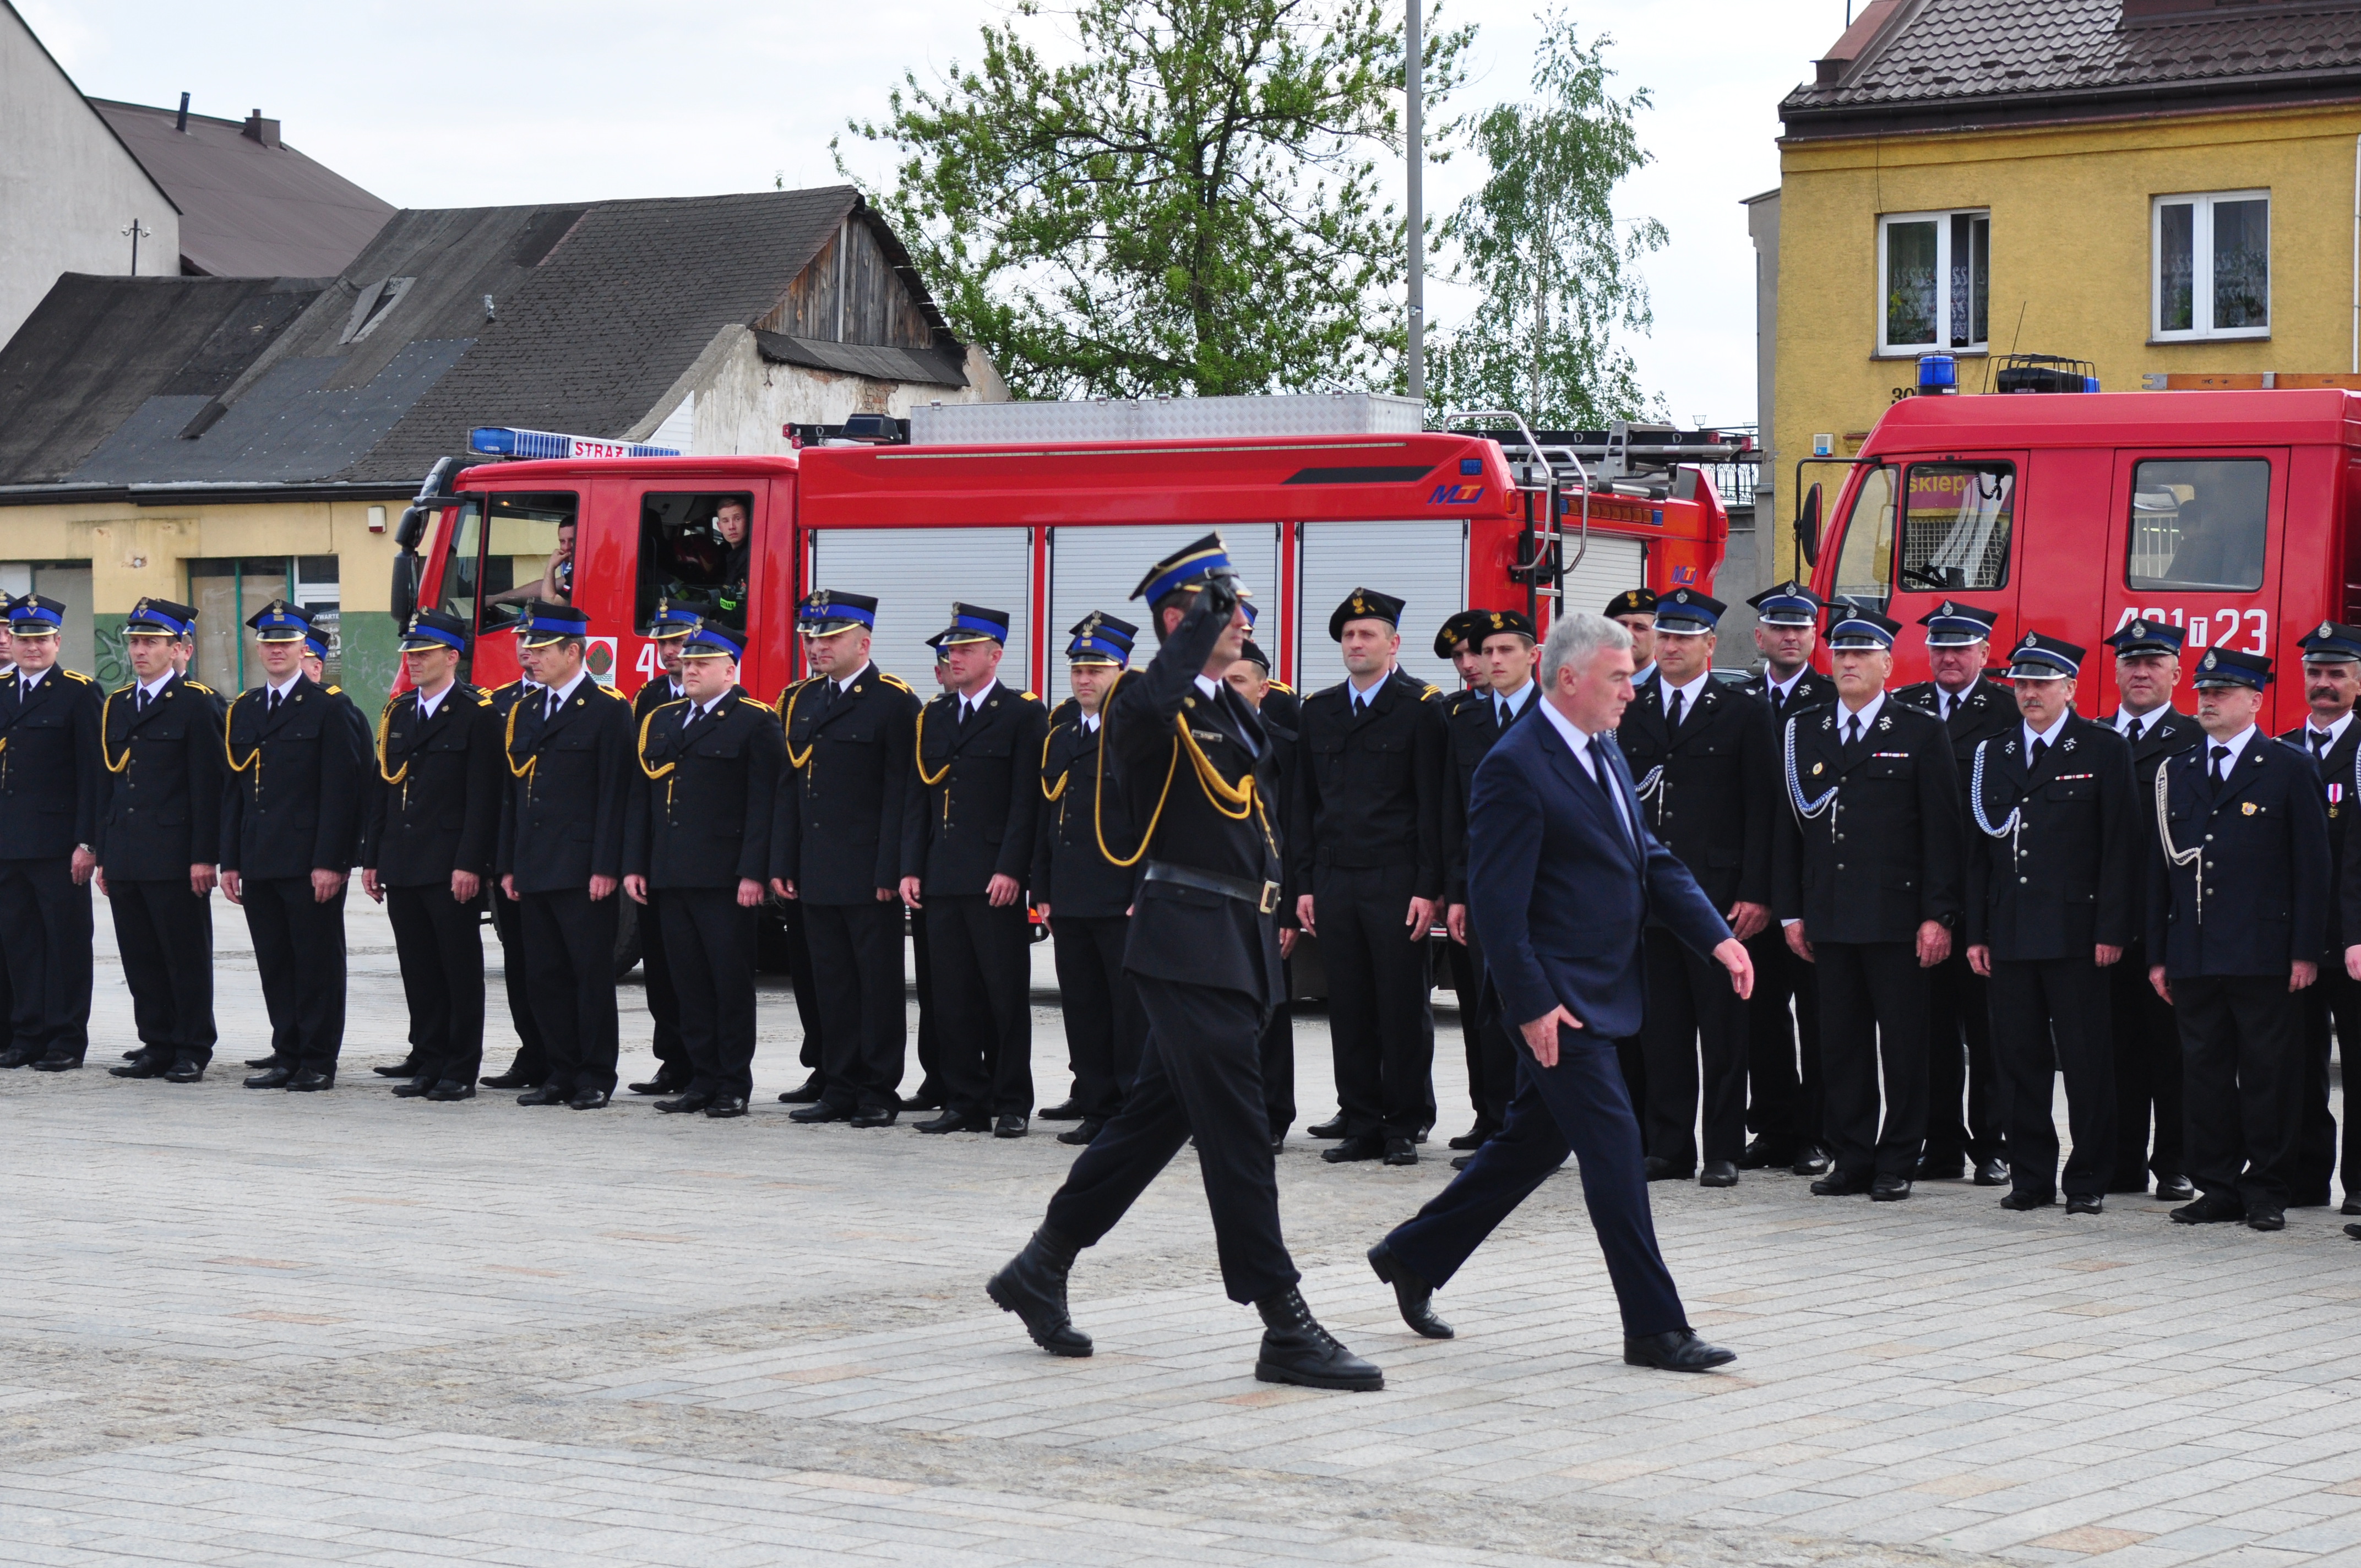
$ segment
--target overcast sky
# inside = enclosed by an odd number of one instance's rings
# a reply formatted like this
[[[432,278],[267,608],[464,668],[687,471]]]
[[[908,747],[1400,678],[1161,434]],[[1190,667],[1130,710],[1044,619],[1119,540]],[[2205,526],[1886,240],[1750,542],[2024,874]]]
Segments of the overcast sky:
[[[927,82],[955,61],[975,59],[977,27],[1008,9],[992,0],[13,0],[86,94],[170,106],[187,90],[197,112],[241,119],[252,107],[281,121],[286,141],[399,206],[427,207],[723,192],[835,181],[829,144],[850,117],[877,115],[906,69]],[[1611,32],[1619,93],[1644,85],[1655,99],[1640,129],[1657,162],[1629,184],[1621,210],[1663,220],[1673,244],[1648,267],[1657,320],[1653,336],[1633,345],[1648,388],[1665,396],[1675,417],[1734,424],[1753,419],[1753,259],[1739,200],[1777,184],[1776,104],[1845,27],[1846,0],[1617,0],[1571,8],[1585,33]],[[1445,18],[1481,24],[1463,107],[1527,95],[1535,0],[1446,0]],[[1429,211],[1441,212],[1466,190],[1465,159],[1429,173]],[[866,180],[889,171],[881,149],[847,137],[847,162]],[[1430,318],[1445,326],[1468,308],[1464,293],[1431,290]]]

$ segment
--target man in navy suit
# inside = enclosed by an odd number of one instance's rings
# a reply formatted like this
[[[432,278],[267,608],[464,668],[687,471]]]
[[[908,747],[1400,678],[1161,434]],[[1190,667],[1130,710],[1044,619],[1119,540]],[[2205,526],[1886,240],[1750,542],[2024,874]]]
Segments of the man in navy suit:
[[[1752,960],[1681,861],[1644,829],[1631,777],[1612,734],[1633,695],[1631,635],[1607,618],[1576,612],[1558,620],[1543,648],[1537,720],[1509,728],[1477,770],[1470,809],[1469,905],[1504,1026],[1521,1035],[1517,1089],[1504,1125],[1444,1191],[1368,1254],[1411,1329],[1430,1338],[1450,1338],[1453,1331],[1433,1313],[1430,1298],[1502,1221],[1573,1153],[1578,1156],[1585,1199],[1621,1306],[1627,1364],[1699,1372],[1735,1359],[1691,1330],[1656,1242],[1646,1190],[1639,1126],[1618,1064],[1617,1043],[1640,1033],[1645,995],[1641,932],[1651,916],[1682,941],[1724,965],[1741,998],[1752,989]]]

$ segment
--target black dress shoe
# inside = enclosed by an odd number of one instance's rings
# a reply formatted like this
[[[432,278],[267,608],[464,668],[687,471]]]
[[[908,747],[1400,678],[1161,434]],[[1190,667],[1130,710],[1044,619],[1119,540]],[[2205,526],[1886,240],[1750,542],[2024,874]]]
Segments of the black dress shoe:
[[[138,1059],[148,1054],[148,1047],[142,1047],[122,1053],[123,1058],[127,1061]]]
[[[586,1087],[576,1091],[566,1102],[568,1108],[578,1110],[603,1109],[609,1104],[611,1091],[606,1089]]]
[[[335,1076],[331,1072],[320,1072],[313,1069],[296,1072],[284,1086],[289,1092],[316,1092],[333,1089]]]
[[[58,1072],[81,1069],[84,1065],[82,1058],[70,1055],[52,1055],[43,1057],[32,1064],[35,1071]]]
[[[1909,1178],[1881,1174],[1874,1178],[1869,1192],[1873,1202],[1884,1202],[1905,1201],[1911,1196],[1912,1183]]]
[[[247,1058],[244,1063],[247,1068],[256,1069],[267,1069],[276,1065],[277,1058],[270,1056],[258,1058]]]
[[[1081,1121],[1076,1126],[1057,1134],[1057,1141],[1063,1145],[1087,1146],[1105,1125],[1103,1119],[1089,1118]]]
[[[862,1108],[850,1117],[847,1124],[850,1127],[865,1129],[894,1125],[899,1113],[898,1106]]]
[[[1321,1139],[1334,1139],[1345,1136],[1346,1124],[1345,1115],[1341,1113],[1328,1121],[1314,1124],[1308,1124],[1304,1130],[1307,1136]]]
[[[1795,1157],[1792,1153],[1759,1135],[1746,1145],[1736,1163],[1741,1170],[1767,1168],[1790,1165]]]
[[[478,1080],[482,1086],[497,1090],[529,1089],[541,1087],[530,1075],[511,1069],[503,1073],[481,1077]]]
[[[997,1116],[993,1130],[995,1138],[1004,1139],[1022,1138],[1027,1135],[1029,1129],[1028,1117],[1023,1113],[1009,1113]]]
[[[2344,1227],[2345,1234],[2356,1240],[2361,1240],[2361,1224],[2348,1224]]]
[[[1704,1342],[1693,1329],[1683,1328],[1646,1336],[1633,1336],[1625,1338],[1623,1359],[1628,1365],[1686,1372],[1704,1372],[1736,1360],[1735,1352]]]
[[[1921,1157],[1914,1173],[1914,1179],[1930,1180],[1942,1179],[1961,1179],[1967,1173],[1964,1162],[1959,1160],[1944,1161]]]
[[[628,1084],[630,1093],[645,1096],[677,1095],[688,1091],[690,1080],[684,1078],[675,1078],[660,1073],[655,1079]]]
[[[1733,1162],[1708,1160],[1704,1165],[1698,1179],[1700,1187],[1712,1188],[1732,1188],[1739,1184],[1739,1169]]]
[[[1448,1140],[1447,1147],[1455,1151],[1471,1151],[1490,1138],[1498,1130],[1479,1123],[1467,1132]]]
[[[12,1069],[30,1066],[38,1058],[38,1052],[14,1047],[0,1052],[0,1069]]]
[[[1996,1158],[1982,1160],[1977,1165],[1972,1184],[1982,1187],[1990,1187],[2006,1185],[2011,1179],[2009,1167],[2005,1161]]]
[[[1387,1153],[1386,1140],[1375,1135],[1364,1135],[1345,1139],[1334,1146],[1323,1151],[1321,1157],[1327,1163],[1345,1163],[1384,1158]]]
[[[812,1104],[798,1107],[788,1113],[788,1120],[800,1124],[815,1124],[851,1120],[853,1114],[852,1109],[833,1105],[824,1100]]]
[[[906,1112],[930,1111],[940,1112],[944,1107],[939,1095],[923,1091],[899,1100],[899,1109]]]
[[[1790,1168],[1793,1174],[1799,1176],[1818,1176],[1830,1172],[1833,1168],[1832,1157],[1826,1148],[1817,1145],[1806,1145],[1799,1148]]]
[[[410,1080],[396,1084],[391,1091],[392,1096],[405,1098],[419,1098],[423,1096],[433,1088],[434,1080],[413,1077]]]
[[[1296,1288],[1290,1287],[1255,1303],[1267,1327],[1255,1369],[1257,1380],[1345,1391],[1375,1391],[1384,1387],[1383,1373],[1376,1365],[1354,1354],[1316,1321]]]
[[[2246,1218],[2246,1209],[2242,1199],[2234,1194],[2208,1194],[2183,1207],[2173,1210],[2169,1217],[2176,1223],[2190,1224],[2235,1222]]]
[[[916,1130],[923,1134],[947,1134],[960,1132],[986,1132],[992,1130],[992,1119],[983,1111],[955,1111],[947,1109],[939,1115],[929,1120],[914,1124]]]
[[[824,1085],[820,1073],[814,1072],[796,1089],[783,1092],[777,1096],[779,1102],[792,1104],[805,1104],[815,1103],[820,1100]]]
[[[744,1098],[733,1095],[715,1096],[704,1112],[708,1119],[730,1119],[746,1116],[749,1105]]]
[[[518,1096],[516,1102],[522,1106],[566,1105],[569,1097],[568,1091],[545,1083],[535,1087]]]
[[[149,1057],[143,1055],[124,1065],[109,1068],[109,1074],[117,1078],[141,1080],[162,1076],[166,1069],[165,1065]]]
[[[396,1079],[412,1079],[418,1076],[421,1065],[414,1057],[392,1065],[380,1065],[370,1069],[375,1075]]]
[[[2245,1219],[2249,1227],[2259,1232],[2283,1232],[2286,1223],[2283,1210],[2276,1207],[2264,1207],[2249,1206]]]
[[[2013,1191],[2000,1200],[2000,1208],[2014,1212],[2029,1212],[2036,1209],[2055,1205],[2055,1195],[2037,1195],[2027,1192]]]
[[[1858,1195],[1871,1191],[1875,1179],[1869,1177],[1851,1177],[1841,1171],[1832,1169],[1828,1174],[1812,1182],[1809,1190],[1815,1196],[1840,1196]]]
[[[660,1113],[691,1113],[706,1110],[713,1102],[715,1097],[706,1093],[686,1092],[674,1099],[660,1100],[654,1102],[653,1108]]]
[[[2097,1214],[2103,1212],[2104,1200],[2099,1195],[2070,1195],[2066,1204],[2066,1212],[2070,1214]]]
[[[1645,1180],[1689,1179],[1696,1173],[1693,1167],[1685,1168],[1676,1166],[1670,1160],[1655,1157],[1646,1157],[1642,1159]]]
[[[1449,1162],[1453,1170],[1465,1170],[1476,1157],[1472,1150],[1470,1153],[1455,1156]]]
[[[1416,1166],[1419,1158],[1416,1146],[1412,1140],[1406,1138],[1391,1138],[1385,1141],[1383,1163],[1389,1167]]]
[[[1367,1260],[1379,1279],[1392,1288],[1398,1309],[1406,1324],[1422,1337],[1446,1341],[1455,1337],[1455,1329],[1433,1312],[1431,1302],[1433,1289],[1396,1257],[1387,1241],[1380,1241],[1367,1253]]]
[[[2157,1177],[2154,1196],[2160,1201],[2185,1202],[2196,1196],[2193,1184],[2185,1175]]]
[[[1071,1099],[1053,1106],[1040,1109],[1036,1113],[1037,1118],[1045,1121],[1079,1121],[1086,1119],[1084,1113],[1074,1100]]]
[[[1045,1226],[1036,1232],[1023,1249],[987,1282],[986,1294],[1001,1309],[1017,1315],[1036,1344],[1053,1354],[1077,1358],[1089,1357],[1093,1347],[1091,1339],[1072,1325],[1066,1299],[1068,1277],[1079,1248]]]
[[[1288,1135],[1288,1129],[1282,1128],[1270,1133],[1270,1147],[1274,1153],[1283,1149]]]
[[[166,1081],[175,1083],[192,1083],[201,1081],[206,1070],[206,1064],[192,1062],[181,1062],[164,1071],[161,1075]]]
[[[2349,1216],[2361,1215],[2361,1196],[2348,1196],[2340,1207],[2340,1215]]]
[[[244,1087],[258,1090],[283,1090],[295,1076],[294,1069],[283,1067],[275,1067],[244,1080]]]
[[[466,1080],[446,1079],[438,1081],[426,1091],[425,1098],[433,1102],[445,1102],[468,1100],[476,1097],[477,1090],[474,1084]]]

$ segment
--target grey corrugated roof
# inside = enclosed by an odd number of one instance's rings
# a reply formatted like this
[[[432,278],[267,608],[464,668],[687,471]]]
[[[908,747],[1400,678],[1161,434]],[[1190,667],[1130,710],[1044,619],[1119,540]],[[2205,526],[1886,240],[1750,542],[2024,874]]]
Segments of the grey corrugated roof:
[[[761,356],[774,362],[831,370],[883,380],[965,388],[968,384],[961,354],[942,350],[915,350],[882,345],[836,343],[757,330],[753,335]]]
[[[2351,95],[2361,80],[2361,6],[2236,6],[2125,22],[2122,0],[1919,0],[1901,12],[1836,83],[1799,85],[1781,104],[1792,134],[1822,118],[1879,109],[1896,116],[2038,104],[2070,112],[2078,102],[2153,97],[2175,87],[2192,97],[2306,90]]]
[[[181,210],[180,249],[183,261],[208,275],[224,277],[331,276],[342,271],[394,212],[393,206],[283,143],[269,148],[243,134],[243,123],[192,114],[185,132],[176,129],[177,110],[92,99],[93,106]]]

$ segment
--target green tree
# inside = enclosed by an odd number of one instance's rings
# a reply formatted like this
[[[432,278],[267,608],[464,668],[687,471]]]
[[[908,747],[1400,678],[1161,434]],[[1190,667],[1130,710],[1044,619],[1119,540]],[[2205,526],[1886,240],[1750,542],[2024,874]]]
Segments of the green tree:
[[[1662,415],[1642,388],[1636,363],[1618,341],[1620,333],[1647,331],[1653,322],[1649,295],[1637,264],[1669,242],[1666,229],[1653,218],[1620,225],[1611,204],[1616,185],[1652,159],[1640,145],[1635,116],[1651,103],[1644,87],[1619,99],[1609,92],[1605,35],[1586,46],[1570,18],[1554,12],[1540,18],[1545,32],[1532,73],[1533,104],[1501,104],[1453,127],[1485,162],[1489,177],[1444,221],[1442,236],[1457,253],[1453,277],[1481,289],[1483,301],[1470,319],[1436,345],[1430,394],[1438,406],[1513,408],[1538,428],[1596,428],[1611,419]]]
[[[1019,397],[1246,393],[1312,388],[1324,378],[1389,380],[1403,337],[1404,221],[1385,192],[1377,155],[1399,148],[1403,36],[1393,0],[1082,0],[1069,12],[1071,63],[1050,63],[1038,48],[1043,7],[1024,0],[1009,23],[983,29],[983,61],[928,88],[908,73],[881,122],[853,121],[852,134],[896,148],[895,185],[872,198],[904,239],[955,329],[984,347]],[[1430,30],[1424,54],[1430,100],[1448,94],[1473,30]]]

